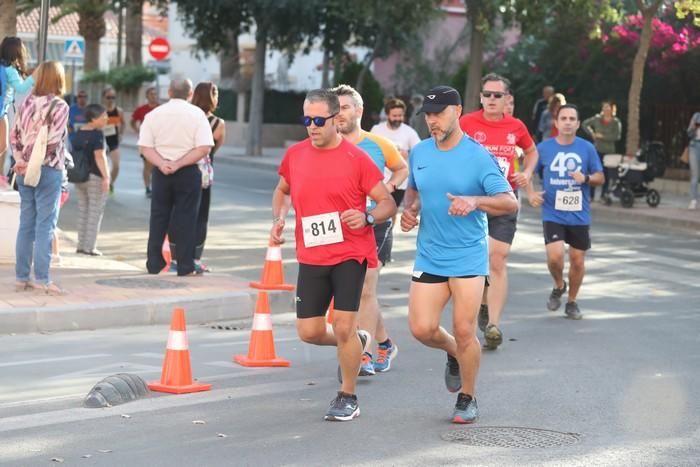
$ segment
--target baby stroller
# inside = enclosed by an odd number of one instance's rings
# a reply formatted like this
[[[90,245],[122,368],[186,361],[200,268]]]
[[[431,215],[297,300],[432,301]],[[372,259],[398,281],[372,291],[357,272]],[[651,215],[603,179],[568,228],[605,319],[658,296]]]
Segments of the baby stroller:
[[[610,193],[619,198],[622,206],[630,209],[634,204],[635,198],[646,198],[647,204],[651,207],[657,207],[660,202],[660,193],[647,185],[657,177],[662,177],[665,170],[664,163],[664,147],[662,142],[646,142],[641,147],[634,158],[628,158],[623,155],[617,154],[605,155],[603,161],[604,169],[610,185]],[[612,198],[609,194],[605,200],[606,205],[612,205]]]

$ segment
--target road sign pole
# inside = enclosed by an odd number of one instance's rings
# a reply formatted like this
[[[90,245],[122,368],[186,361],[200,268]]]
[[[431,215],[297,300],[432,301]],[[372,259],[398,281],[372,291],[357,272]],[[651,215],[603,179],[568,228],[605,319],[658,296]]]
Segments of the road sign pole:
[[[75,88],[75,82],[76,64],[76,60],[74,57],[71,61],[71,92],[73,96],[73,97],[74,102],[77,95],[77,92]]]
[[[39,41],[37,55],[37,64],[43,63],[46,59],[46,55],[48,34],[48,28],[50,4],[50,0],[41,0],[40,18]]]

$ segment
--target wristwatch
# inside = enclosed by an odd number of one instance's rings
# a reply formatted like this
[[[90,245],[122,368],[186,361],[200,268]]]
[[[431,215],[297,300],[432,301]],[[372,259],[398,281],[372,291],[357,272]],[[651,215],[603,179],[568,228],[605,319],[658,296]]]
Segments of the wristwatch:
[[[585,175],[584,184],[585,184],[589,183],[590,179],[590,175]]]
[[[367,225],[374,226],[375,224],[375,220],[374,216],[370,213],[369,212],[365,212],[365,218]]]

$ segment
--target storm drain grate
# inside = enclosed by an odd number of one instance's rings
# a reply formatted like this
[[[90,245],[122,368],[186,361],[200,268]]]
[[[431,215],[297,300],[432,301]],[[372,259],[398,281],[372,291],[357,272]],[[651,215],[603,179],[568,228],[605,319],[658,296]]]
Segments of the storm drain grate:
[[[185,287],[187,284],[158,279],[125,278],[118,279],[105,279],[97,280],[96,283],[100,285],[112,287],[134,289],[177,289]]]
[[[471,446],[484,447],[518,448],[525,449],[552,448],[565,446],[577,443],[582,437],[578,434],[531,428],[517,427],[473,427],[464,429],[450,431],[441,435],[443,440]]]

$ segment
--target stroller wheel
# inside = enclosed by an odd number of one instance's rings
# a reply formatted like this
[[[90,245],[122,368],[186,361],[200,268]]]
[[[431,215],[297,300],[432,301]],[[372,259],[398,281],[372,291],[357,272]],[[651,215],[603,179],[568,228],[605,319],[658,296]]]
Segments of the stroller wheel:
[[[660,201],[660,195],[658,191],[654,189],[649,189],[647,193],[646,198],[647,204],[651,207],[656,207],[659,205]]]
[[[625,208],[629,208],[633,207],[634,203],[634,193],[628,189],[624,189],[621,193],[621,205]]]

